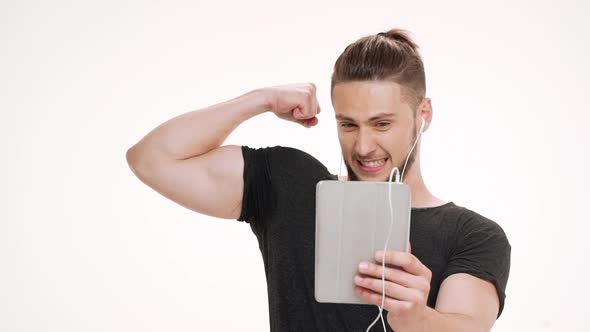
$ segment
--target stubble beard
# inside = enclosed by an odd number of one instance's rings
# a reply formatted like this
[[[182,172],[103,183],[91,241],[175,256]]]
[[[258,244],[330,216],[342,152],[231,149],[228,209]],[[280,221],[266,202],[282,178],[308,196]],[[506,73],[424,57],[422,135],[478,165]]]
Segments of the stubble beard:
[[[408,173],[414,163],[417,147],[415,147],[410,156],[407,163],[405,171],[404,170],[405,159],[407,155],[403,160],[397,167],[401,178],[401,172],[404,171],[404,177]],[[345,159],[344,161],[348,174],[348,181],[371,181],[369,180],[361,180],[357,175],[352,169],[349,164]],[[417,136],[416,129],[416,124],[414,121],[414,136],[409,147],[406,148],[407,154],[416,140]],[[389,173],[386,178],[382,180],[374,180],[378,181],[389,182]],[[395,181],[395,176],[391,179]],[[388,158],[391,160],[391,157]]]

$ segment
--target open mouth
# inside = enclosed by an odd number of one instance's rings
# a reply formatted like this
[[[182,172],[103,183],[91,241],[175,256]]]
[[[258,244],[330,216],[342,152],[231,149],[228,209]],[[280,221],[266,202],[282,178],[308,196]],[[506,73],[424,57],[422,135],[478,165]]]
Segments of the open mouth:
[[[368,173],[373,173],[381,171],[385,166],[388,160],[388,158],[385,158],[377,160],[363,162],[357,159],[357,161],[356,159],[357,164],[362,171]]]

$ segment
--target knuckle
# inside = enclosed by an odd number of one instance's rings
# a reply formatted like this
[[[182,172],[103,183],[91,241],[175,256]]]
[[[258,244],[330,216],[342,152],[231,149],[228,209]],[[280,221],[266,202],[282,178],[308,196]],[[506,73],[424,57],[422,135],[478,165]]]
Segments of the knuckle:
[[[401,313],[406,313],[412,310],[414,306],[414,303],[412,302],[403,302],[400,309]]]
[[[371,266],[371,270],[374,272],[378,272],[380,275],[383,270],[383,266],[381,262],[380,264],[372,264]]]
[[[391,311],[395,311],[395,309],[394,309],[396,304],[395,300],[390,298],[386,298],[385,302],[386,310]]]
[[[377,252],[375,252],[375,258],[381,261],[385,260],[386,263],[393,260],[397,257],[395,254],[395,252],[391,250],[384,251],[386,252],[381,251],[381,253]]]
[[[395,282],[399,282],[399,279],[398,279],[396,274],[395,273],[392,269],[386,268],[385,273],[385,278],[388,280]]]
[[[396,304],[392,306],[392,308],[389,312],[393,314],[395,316],[401,316],[402,312],[401,304],[397,303]]]
[[[411,281],[409,276],[404,272],[403,268],[401,268],[396,266],[394,267],[389,268],[391,277],[391,279],[397,281],[395,282],[406,284],[410,282]]]
[[[431,288],[430,283],[425,281],[422,289],[427,293],[429,293]]]
[[[382,293],[382,283],[381,279],[372,279],[371,288],[378,291],[379,295]],[[389,289],[389,285],[386,284],[385,287],[386,293]]]
[[[415,304],[416,303],[421,303],[425,302],[425,298],[424,294],[420,293],[417,293],[414,297]]]

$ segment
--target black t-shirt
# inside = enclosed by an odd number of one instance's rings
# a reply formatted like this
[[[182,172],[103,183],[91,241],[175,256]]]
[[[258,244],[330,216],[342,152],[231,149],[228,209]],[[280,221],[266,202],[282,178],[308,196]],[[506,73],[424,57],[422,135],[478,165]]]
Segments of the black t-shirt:
[[[322,180],[337,180],[337,176],[330,173],[324,165],[311,155],[295,148],[279,146],[254,149],[247,146],[241,146],[244,162],[244,190],[241,214],[237,220],[248,222],[257,239],[264,263],[267,285],[270,325],[270,331],[365,331],[377,316],[379,308],[374,305],[318,303],[314,296],[315,217],[316,183]],[[498,318],[504,306],[505,290],[509,273],[511,247],[503,230],[498,224],[468,209],[450,202],[441,206],[429,208],[411,208],[410,242],[413,254],[432,271],[431,288],[427,305],[434,308],[441,283],[448,276],[455,273],[467,273],[492,282],[496,288],[500,302]],[[382,331],[382,325],[377,322],[370,331]]]

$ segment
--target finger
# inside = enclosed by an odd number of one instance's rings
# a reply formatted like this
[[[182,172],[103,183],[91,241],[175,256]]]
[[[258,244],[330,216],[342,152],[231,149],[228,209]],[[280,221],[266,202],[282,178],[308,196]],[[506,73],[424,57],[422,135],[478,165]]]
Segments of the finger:
[[[385,254],[385,263],[403,268],[406,271],[412,274],[427,277],[429,281],[431,277],[431,271],[414,256],[410,253],[392,250],[387,250]],[[380,250],[375,253],[375,258],[378,263],[382,263],[383,252],[384,251]]]
[[[423,277],[414,275],[398,268],[387,267],[383,270],[382,264],[367,263],[369,262],[362,262],[359,265],[359,272],[365,275],[381,279],[383,271],[384,271],[384,278],[389,281],[408,288],[418,289],[424,291],[430,291],[430,283]]]
[[[307,120],[296,120],[296,122],[307,128],[311,127],[307,124]]]
[[[362,287],[355,287],[355,294],[369,303],[379,306],[381,306],[382,302],[382,293],[376,293],[372,291]],[[398,312],[402,310],[406,307],[408,303],[406,302],[390,298],[386,296],[385,299],[383,308],[389,312]]]
[[[411,253],[411,244],[408,240],[408,252]]]
[[[303,109],[299,106],[298,106],[293,109],[292,114],[295,119],[305,119],[305,115]]]
[[[315,97],[314,96],[312,106],[312,110],[313,116],[315,116],[320,113],[320,108],[318,99]]]
[[[318,119],[314,117],[315,118],[310,119],[306,119],[296,120],[294,121],[302,125],[307,128],[309,128],[316,125],[319,121]]]
[[[380,294],[383,294],[383,286],[385,289],[385,295],[387,297],[402,301],[407,301],[417,303],[422,303],[424,300],[423,293],[416,289],[408,288],[386,280],[384,283],[381,279],[358,275],[353,279],[356,285],[373,291]]]
[[[311,118],[309,112],[310,111],[305,111],[304,109],[299,106],[293,110],[293,117],[296,119],[309,120],[316,116],[315,115],[315,113]]]
[[[313,118],[305,120],[303,121],[309,126],[314,126],[320,121],[315,117],[313,117]]]

